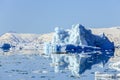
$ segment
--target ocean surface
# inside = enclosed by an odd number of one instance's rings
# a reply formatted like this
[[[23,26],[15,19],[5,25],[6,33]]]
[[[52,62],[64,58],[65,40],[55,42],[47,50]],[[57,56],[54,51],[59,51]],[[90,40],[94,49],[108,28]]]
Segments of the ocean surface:
[[[19,51],[17,52],[1,52],[0,55],[0,80],[120,80],[120,58],[118,54],[119,54],[119,52],[118,50],[116,54],[114,51],[114,55],[110,55],[109,57],[105,55],[100,55],[105,53],[101,52],[85,52],[73,54],[55,54],[55,53],[51,55],[43,55],[40,53],[36,51]],[[106,54],[113,54],[110,52],[106,52]],[[91,54],[95,54],[96,55],[91,55]],[[81,55],[82,54],[84,55]]]

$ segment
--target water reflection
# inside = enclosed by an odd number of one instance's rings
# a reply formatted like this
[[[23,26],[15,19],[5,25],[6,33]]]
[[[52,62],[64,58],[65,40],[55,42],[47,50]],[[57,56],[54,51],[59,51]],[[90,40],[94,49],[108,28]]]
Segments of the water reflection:
[[[85,72],[85,71],[89,69],[89,71],[94,64],[98,64],[100,63],[100,64],[103,68],[104,66],[108,61],[110,58],[110,57],[114,55],[114,52],[110,52],[104,51],[101,52],[99,51],[95,52],[89,52],[85,53],[85,52],[80,53],[76,53],[72,54],[73,53],[63,54],[56,54],[58,53],[54,54],[51,54],[52,63],[50,64],[54,67],[54,71],[56,72],[60,72],[69,71],[71,72],[73,76],[80,77],[81,74]]]
[[[13,52],[6,52],[2,55],[1,53],[0,56],[0,80],[19,80],[17,79],[26,80],[56,80],[60,78],[60,79],[67,80],[111,80],[120,79],[120,72],[119,72],[112,68],[114,68],[113,62],[114,63],[115,63],[120,60],[120,57],[116,58],[117,57],[110,59],[114,54],[114,52],[109,52],[105,51],[99,52],[101,51],[93,52],[87,52],[77,53],[59,54],[55,54],[55,53],[50,55],[50,57],[49,59],[49,55],[40,55],[40,53],[36,51],[30,50],[32,51],[22,51],[11,53]],[[55,68],[50,67],[49,64],[50,62],[52,67],[53,66]],[[111,68],[110,66],[109,68],[109,64],[112,64]],[[119,68],[120,64],[116,66],[118,66]],[[51,62],[52,60],[52,64]],[[56,71],[56,75],[55,73]]]

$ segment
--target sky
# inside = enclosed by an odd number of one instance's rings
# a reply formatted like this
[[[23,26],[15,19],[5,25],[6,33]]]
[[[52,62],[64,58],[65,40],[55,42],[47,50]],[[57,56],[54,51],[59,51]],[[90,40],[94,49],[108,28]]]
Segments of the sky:
[[[35,34],[48,33],[54,31],[54,28],[57,27],[61,27],[65,29],[72,28],[70,27],[74,24],[81,24],[88,28],[110,27],[116,26],[120,26],[120,0],[0,0],[0,34],[2,34],[8,32],[28,33],[37,33]]]

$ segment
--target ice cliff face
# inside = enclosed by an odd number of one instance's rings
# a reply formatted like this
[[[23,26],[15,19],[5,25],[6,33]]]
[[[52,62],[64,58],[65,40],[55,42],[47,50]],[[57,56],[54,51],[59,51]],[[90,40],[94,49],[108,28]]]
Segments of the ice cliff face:
[[[57,28],[59,27],[55,28],[55,33],[53,37],[53,41],[52,39],[51,43],[46,44],[45,49],[45,53],[49,51],[47,50],[51,50],[48,52],[66,52],[66,50],[67,46],[68,47],[70,48],[68,49],[67,50],[71,50],[69,52],[73,50],[73,51],[78,50],[77,48],[81,46],[89,46],[98,47],[104,50],[114,50],[114,43],[109,40],[105,35],[104,32],[102,35],[98,35],[92,34],[92,31],[87,29],[85,29],[85,27],[79,24],[78,24],[74,26],[72,26],[72,29],[67,31],[59,28]]]

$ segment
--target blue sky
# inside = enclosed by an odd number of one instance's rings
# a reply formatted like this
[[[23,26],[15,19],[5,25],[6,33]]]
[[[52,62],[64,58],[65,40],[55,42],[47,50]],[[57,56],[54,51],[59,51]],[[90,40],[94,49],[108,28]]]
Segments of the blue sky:
[[[78,23],[82,24],[87,27],[105,27],[120,26],[120,0],[0,0],[0,34],[11,31],[21,33],[46,33],[50,32],[54,30],[54,27],[62,27],[66,29],[71,27],[72,24],[76,24]]]

